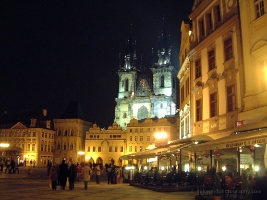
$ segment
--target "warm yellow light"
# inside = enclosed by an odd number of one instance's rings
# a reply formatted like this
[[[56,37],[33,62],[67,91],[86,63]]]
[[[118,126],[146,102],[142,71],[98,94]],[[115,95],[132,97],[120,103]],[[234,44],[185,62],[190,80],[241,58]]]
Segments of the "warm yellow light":
[[[226,171],[226,166],[223,166],[222,169],[224,171]]]
[[[201,171],[201,167],[198,167],[198,171]]]
[[[80,155],[84,155],[85,153],[86,152],[79,151],[78,154]]]
[[[259,170],[259,166],[255,166],[254,169],[257,173]]]
[[[10,145],[11,144],[4,143],[0,143],[0,147],[9,147]]]
[[[240,168],[243,169],[246,167],[244,165],[240,165]]]
[[[164,132],[156,132],[158,133],[154,133],[156,134],[154,135],[156,139],[163,139],[167,138],[167,134]]]
[[[86,160],[90,160],[90,158],[92,157],[88,156],[87,155]]]
[[[189,37],[192,33],[192,32],[190,29],[189,33]]]

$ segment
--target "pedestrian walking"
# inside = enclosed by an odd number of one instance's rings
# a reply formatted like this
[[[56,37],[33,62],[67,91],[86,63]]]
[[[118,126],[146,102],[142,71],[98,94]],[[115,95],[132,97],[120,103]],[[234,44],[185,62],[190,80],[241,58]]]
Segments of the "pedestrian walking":
[[[101,170],[99,165],[97,165],[96,168],[96,184],[100,184],[100,179],[99,181],[100,177]]]
[[[9,158],[8,157],[5,163],[6,167],[5,170],[5,174],[6,172],[10,173],[10,168],[11,162]]]
[[[88,183],[90,180],[90,176],[92,172],[91,168],[89,167],[87,163],[84,164],[86,165],[82,168],[82,172],[81,175],[83,179],[84,183],[84,189],[87,190],[88,188]]]
[[[59,170],[56,164],[55,162],[51,168],[49,178],[51,182],[52,188],[52,190],[56,190],[57,186],[58,178]]]
[[[73,164],[71,164],[68,170],[69,184],[69,189],[72,190],[74,189],[74,183],[76,179],[77,174],[77,170],[75,165]]]
[[[112,184],[112,169],[111,164],[107,164],[106,167],[106,173],[108,177],[108,184]]]
[[[77,182],[79,182],[81,178],[82,167],[81,164],[77,163]]]
[[[68,172],[68,166],[65,162],[65,160],[62,160],[62,162],[59,166],[59,180],[61,187],[62,190],[65,190],[67,180]]]
[[[3,169],[4,162],[2,157],[0,157],[0,170],[2,173]]]

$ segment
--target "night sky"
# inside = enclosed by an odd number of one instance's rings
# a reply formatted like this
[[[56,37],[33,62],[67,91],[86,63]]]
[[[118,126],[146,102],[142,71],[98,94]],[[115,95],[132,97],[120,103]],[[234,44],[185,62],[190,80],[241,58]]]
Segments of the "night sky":
[[[22,0],[17,1],[9,0],[0,1],[0,66],[0,112],[8,111],[35,110],[46,108],[50,117],[55,118],[60,118],[70,101],[79,101],[87,120],[95,122],[102,127],[107,127],[114,122],[115,99],[118,94],[118,79],[117,71],[119,67],[119,52],[123,58],[126,46],[125,41],[129,36],[131,28],[137,45],[137,67],[141,66],[147,68],[151,67],[151,48],[157,49],[158,39],[163,27],[163,17],[167,33],[170,37],[172,42],[174,58],[173,62],[178,71],[179,65],[178,56],[180,45],[180,29],[182,20],[187,20],[193,4],[193,0],[89,0],[85,1],[75,0],[66,0],[62,1],[54,0],[34,0],[30,1]],[[122,59],[121,65],[125,64]]]

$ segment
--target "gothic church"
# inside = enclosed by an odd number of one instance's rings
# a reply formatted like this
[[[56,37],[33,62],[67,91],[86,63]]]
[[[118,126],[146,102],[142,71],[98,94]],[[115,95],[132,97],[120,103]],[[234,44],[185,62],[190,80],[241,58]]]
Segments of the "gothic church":
[[[126,44],[126,49],[124,57],[124,66],[119,68],[118,72],[119,80],[119,87],[118,98],[115,99],[116,103],[115,112],[115,122],[123,128],[121,129],[126,129],[127,124],[133,119],[141,120],[147,118],[160,118],[174,116],[176,113],[176,77],[177,73],[171,61],[171,53],[172,49],[164,27],[159,40],[157,55],[157,62],[153,62],[150,69],[137,69],[136,64],[137,57],[136,52],[136,44],[131,34]]]

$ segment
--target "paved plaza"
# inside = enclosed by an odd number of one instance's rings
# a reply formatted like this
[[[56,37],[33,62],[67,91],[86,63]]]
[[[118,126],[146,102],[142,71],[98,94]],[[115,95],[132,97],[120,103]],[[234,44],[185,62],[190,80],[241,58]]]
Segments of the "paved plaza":
[[[134,200],[138,199],[139,200],[143,199],[150,200],[186,200],[195,199],[196,192],[191,191],[183,192],[158,192],[146,189],[130,186],[130,183],[108,184],[104,176],[102,176],[102,181],[99,185],[95,183],[93,177],[89,185],[88,191],[83,189],[83,182],[75,182],[75,190],[60,190],[59,185],[56,192],[49,188],[49,183],[45,168],[35,167],[37,168],[21,167],[20,170],[20,174],[5,174],[4,172],[0,172],[0,196],[1,200],[10,200],[25,199],[29,200],[42,199],[70,199],[81,200],[86,199],[95,200],[93,199],[99,200],[103,199],[104,200]]]

